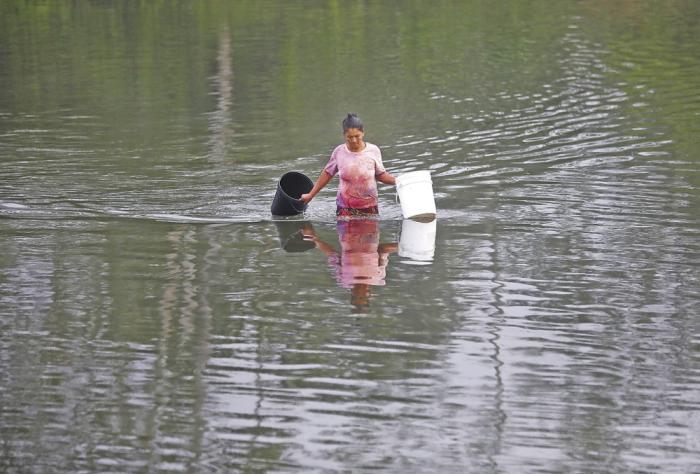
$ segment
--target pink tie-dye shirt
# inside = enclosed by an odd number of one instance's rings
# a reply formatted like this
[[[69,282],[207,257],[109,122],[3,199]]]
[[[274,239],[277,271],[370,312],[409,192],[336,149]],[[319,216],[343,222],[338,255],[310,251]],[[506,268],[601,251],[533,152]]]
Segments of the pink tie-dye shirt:
[[[380,175],[386,171],[382,162],[381,152],[377,146],[370,143],[365,143],[365,148],[359,152],[351,152],[344,143],[335,148],[328,163],[324,169],[331,176],[339,175],[340,181],[336,201],[338,207],[347,208],[364,209],[378,205],[378,193],[376,181],[376,176]]]

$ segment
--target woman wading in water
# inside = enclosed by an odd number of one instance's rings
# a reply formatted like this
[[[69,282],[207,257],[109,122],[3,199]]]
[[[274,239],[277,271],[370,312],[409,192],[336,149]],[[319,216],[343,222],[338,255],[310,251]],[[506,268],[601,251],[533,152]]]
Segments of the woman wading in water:
[[[395,185],[396,180],[383,166],[380,149],[375,145],[364,141],[364,129],[362,121],[354,114],[348,114],[342,123],[345,143],[336,147],[332,153],[329,161],[319,176],[315,184],[310,192],[301,196],[300,200],[306,203],[310,202],[328,183],[334,175],[339,174],[340,181],[336,201],[337,207],[336,216],[341,217],[348,217],[357,216],[364,217],[378,215],[378,198],[377,181],[390,185]]]

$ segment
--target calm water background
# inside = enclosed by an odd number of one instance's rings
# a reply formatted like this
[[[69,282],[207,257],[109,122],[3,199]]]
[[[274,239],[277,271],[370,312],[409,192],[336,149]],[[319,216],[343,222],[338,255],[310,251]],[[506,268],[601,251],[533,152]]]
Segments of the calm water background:
[[[700,472],[700,137],[700,1],[435,1],[378,2],[190,1],[68,2],[47,0],[0,2],[0,472],[370,472]],[[300,170],[314,178],[341,137],[339,121],[351,110],[365,118],[368,140],[381,146],[390,172],[431,169],[439,212],[434,258],[426,266],[391,253],[383,286],[372,286],[369,306],[358,309],[320,250],[283,247],[298,223],[274,222],[268,212],[278,177],[286,170]],[[311,205],[304,218],[321,239],[338,249],[333,183]],[[391,187],[381,188],[379,240],[389,246],[400,241],[403,223]]]

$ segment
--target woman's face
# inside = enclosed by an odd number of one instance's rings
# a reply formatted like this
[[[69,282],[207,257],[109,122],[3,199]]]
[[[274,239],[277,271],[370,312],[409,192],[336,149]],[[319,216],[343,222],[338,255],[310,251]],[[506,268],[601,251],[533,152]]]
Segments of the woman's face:
[[[364,133],[362,130],[355,128],[348,128],[344,133],[345,138],[348,149],[353,152],[357,152],[363,150],[365,145],[364,140]]]

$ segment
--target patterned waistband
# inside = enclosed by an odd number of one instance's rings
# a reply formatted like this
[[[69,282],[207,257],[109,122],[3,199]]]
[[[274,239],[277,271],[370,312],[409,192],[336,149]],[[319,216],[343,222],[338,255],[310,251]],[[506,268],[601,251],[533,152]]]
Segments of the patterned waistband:
[[[352,208],[338,207],[336,212],[336,216],[341,217],[366,216],[370,216],[379,214],[378,206],[374,206],[372,207],[364,208],[360,209],[356,208]]]

